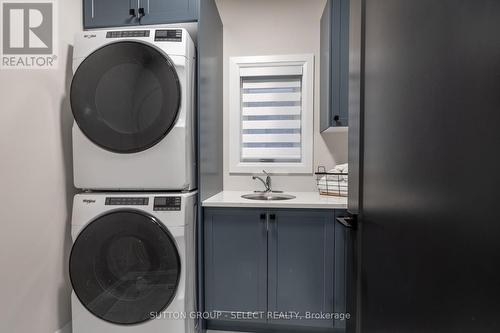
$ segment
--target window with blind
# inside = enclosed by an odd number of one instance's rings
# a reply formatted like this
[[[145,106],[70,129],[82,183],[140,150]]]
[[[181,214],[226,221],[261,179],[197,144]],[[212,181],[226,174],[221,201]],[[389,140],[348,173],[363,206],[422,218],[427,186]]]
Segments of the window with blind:
[[[230,168],[230,172],[259,172],[264,168],[270,172],[277,173],[307,173],[312,172],[312,122],[313,115],[312,98],[312,56],[275,56],[271,57],[243,57],[231,59],[230,80]]]

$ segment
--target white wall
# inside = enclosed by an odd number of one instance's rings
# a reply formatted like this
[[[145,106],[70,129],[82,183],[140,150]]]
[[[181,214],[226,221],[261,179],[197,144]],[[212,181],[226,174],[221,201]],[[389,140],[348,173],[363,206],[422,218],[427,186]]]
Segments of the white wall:
[[[253,181],[249,175],[237,175],[229,173],[229,94],[229,58],[235,56],[244,56],[286,54],[315,54],[315,60],[314,154],[314,167],[321,165],[331,168],[338,163],[345,163],[347,159],[347,132],[339,133],[319,134],[319,85],[320,19],[327,0],[217,0],[217,5],[223,22],[224,54],[224,190],[246,190],[261,189],[262,185]],[[289,191],[316,191],[315,178],[311,175],[273,176],[274,188]]]
[[[82,0],[57,0],[59,8],[59,70],[0,70],[0,293],[0,332],[19,333],[53,333],[70,321],[70,288],[67,265],[70,246],[70,219],[73,190],[72,184],[71,145],[70,131],[72,119],[69,103],[68,92],[71,75],[71,50],[69,46],[72,42],[74,33],[81,30]]]

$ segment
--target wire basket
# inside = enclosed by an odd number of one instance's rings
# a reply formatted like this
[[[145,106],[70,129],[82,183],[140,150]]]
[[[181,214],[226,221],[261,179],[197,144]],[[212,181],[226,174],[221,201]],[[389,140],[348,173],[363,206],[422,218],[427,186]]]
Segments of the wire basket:
[[[348,197],[348,173],[339,173],[327,172],[325,166],[319,166],[316,173],[315,172],[317,187],[320,195],[334,196],[341,197]]]

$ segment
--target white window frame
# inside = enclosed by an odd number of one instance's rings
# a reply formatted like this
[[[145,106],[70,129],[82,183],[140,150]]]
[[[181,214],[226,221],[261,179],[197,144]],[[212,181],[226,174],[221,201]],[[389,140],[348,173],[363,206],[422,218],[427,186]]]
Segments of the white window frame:
[[[304,54],[300,55],[280,55],[266,56],[230,57],[229,80],[229,151],[230,173],[261,173],[264,168],[268,173],[281,174],[311,174],[313,171],[313,145],[314,95],[314,55],[310,54]],[[244,68],[246,69],[253,68],[257,70],[264,67],[276,67],[279,66],[302,66],[302,87],[301,138],[302,159],[300,163],[296,162],[292,163],[284,162],[266,163],[262,162],[242,162],[240,158],[241,140],[241,118],[242,114],[241,105],[241,81],[240,70]],[[263,76],[266,75],[264,69]]]

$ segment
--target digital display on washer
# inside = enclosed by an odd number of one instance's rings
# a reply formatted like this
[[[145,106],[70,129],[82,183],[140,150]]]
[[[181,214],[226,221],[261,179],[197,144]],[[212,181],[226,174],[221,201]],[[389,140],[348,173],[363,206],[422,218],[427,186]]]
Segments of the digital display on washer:
[[[167,30],[156,30],[155,35],[155,41],[164,41],[181,42],[182,40],[182,30],[178,29],[174,30],[171,29]]]
[[[149,198],[145,197],[107,197],[105,201],[105,205],[109,205],[130,206],[139,206],[148,205],[149,203]]]
[[[155,197],[154,200],[154,211],[180,211],[181,209],[181,197]]]
[[[150,35],[150,31],[148,30],[130,30],[128,31],[111,31],[107,32],[106,37],[107,38],[118,38],[137,37],[149,37]]]

